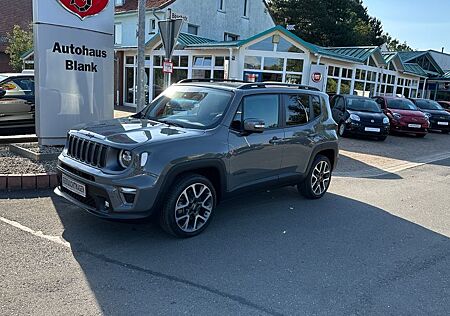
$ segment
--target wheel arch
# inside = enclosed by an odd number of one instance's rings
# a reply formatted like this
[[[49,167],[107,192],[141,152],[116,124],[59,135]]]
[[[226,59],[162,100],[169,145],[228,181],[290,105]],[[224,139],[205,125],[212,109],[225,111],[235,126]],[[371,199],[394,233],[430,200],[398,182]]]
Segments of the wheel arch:
[[[164,183],[163,181],[160,197],[158,203],[165,196],[174,182],[181,177],[188,174],[198,174],[204,176],[212,183],[217,194],[217,200],[219,201],[224,195],[226,188],[226,170],[225,165],[220,159],[210,159],[206,160],[181,163],[174,166],[166,173]]]

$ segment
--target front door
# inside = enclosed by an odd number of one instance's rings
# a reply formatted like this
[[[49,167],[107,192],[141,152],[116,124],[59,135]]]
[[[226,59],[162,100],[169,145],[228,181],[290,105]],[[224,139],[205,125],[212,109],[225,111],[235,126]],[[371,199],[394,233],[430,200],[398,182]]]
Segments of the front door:
[[[284,131],[281,124],[280,109],[280,96],[277,94],[265,94],[244,97],[242,102],[237,112],[229,134],[229,168],[230,172],[229,177],[229,185],[230,191],[244,187],[268,181],[278,181],[280,174],[282,155],[279,145],[282,141],[284,137]],[[243,130],[243,122],[247,119],[259,119],[264,120],[266,128],[263,133],[246,134]]]

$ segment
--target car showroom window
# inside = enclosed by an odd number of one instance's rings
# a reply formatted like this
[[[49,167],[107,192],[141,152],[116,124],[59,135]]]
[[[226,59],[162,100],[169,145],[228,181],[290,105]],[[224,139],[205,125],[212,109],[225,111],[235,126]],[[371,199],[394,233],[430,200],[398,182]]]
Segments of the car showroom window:
[[[310,107],[310,96],[306,94],[297,94],[293,95],[285,95],[286,119],[286,126],[294,126],[306,124],[310,121],[311,108]]]
[[[279,127],[279,95],[264,94],[262,95],[257,95],[245,97],[243,101],[243,120],[250,119],[261,119],[265,122],[266,129],[271,129]]]

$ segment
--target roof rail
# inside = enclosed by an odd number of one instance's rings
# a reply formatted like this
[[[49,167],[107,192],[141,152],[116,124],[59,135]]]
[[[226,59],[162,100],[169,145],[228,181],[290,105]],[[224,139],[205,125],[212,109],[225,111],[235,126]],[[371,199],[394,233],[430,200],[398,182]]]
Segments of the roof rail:
[[[246,82],[241,80],[227,79],[185,79],[178,82],[179,83],[194,83],[199,82],[199,83],[203,82],[208,83],[208,82],[212,83],[217,82],[223,82],[240,83],[244,83]]]
[[[262,88],[266,88],[272,86],[286,87],[295,88],[303,90],[316,91],[321,91],[318,88],[306,85],[292,84],[276,82],[259,82],[257,83],[246,83],[240,86],[238,89],[245,90]]]

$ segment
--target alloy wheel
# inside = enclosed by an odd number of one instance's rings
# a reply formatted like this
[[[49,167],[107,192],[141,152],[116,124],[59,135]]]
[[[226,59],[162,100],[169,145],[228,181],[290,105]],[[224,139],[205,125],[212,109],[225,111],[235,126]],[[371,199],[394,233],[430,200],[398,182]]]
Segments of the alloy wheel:
[[[343,124],[342,123],[339,127],[339,134],[340,136],[344,136],[345,132],[345,125]]]
[[[328,186],[330,182],[331,176],[331,168],[328,162],[321,160],[315,167],[312,173],[311,180],[311,187],[313,192],[318,196],[322,195],[328,188]]]
[[[183,231],[187,233],[192,233],[197,231],[203,227],[209,220],[214,204],[214,200],[212,192],[205,184],[200,183],[196,183],[187,187],[180,195],[177,200],[175,208],[175,220],[178,227]]]

